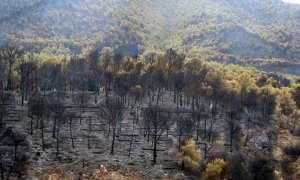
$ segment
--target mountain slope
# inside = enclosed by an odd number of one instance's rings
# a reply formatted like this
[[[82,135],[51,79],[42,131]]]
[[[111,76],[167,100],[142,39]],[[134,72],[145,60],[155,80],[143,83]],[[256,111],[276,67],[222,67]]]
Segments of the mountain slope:
[[[200,1],[194,0],[189,1],[178,1],[178,6],[175,11],[177,12],[177,18],[175,26],[177,36],[181,37],[182,41],[176,43],[182,43],[185,45],[199,45],[213,47],[217,50],[221,50],[230,54],[235,54],[245,56],[267,58],[265,57],[282,58],[300,58],[299,50],[296,48],[300,45],[298,40],[300,36],[300,17],[300,8],[296,6],[290,6],[275,0],[256,1],[242,0],[243,1],[227,0],[204,0]],[[264,53],[257,53],[258,49]]]
[[[15,39],[21,42],[28,51],[42,52],[47,54],[62,55],[78,54],[87,49],[94,47],[100,48],[109,47],[119,53],[126,55],[134,56],[146,50],[163,50],[167,48],[174,48],[193,56],[198,56],[210,60],[234,62],[251,65],[255,62],[271,59],[292,65],[299,64],[300,52],[300,6],[286,4],[278,0],[171,0],[167,1],[153,0],[117,0],[113,1],[103,0],[55,0],[51,1],[39,0],[16,0],[10,1],[6,0],[0,6],[1,11],[0,20],[0,36],[2,40]]]

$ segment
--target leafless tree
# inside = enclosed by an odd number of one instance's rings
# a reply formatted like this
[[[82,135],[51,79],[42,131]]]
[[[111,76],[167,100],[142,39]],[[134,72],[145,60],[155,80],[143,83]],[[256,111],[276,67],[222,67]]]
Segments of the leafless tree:
[[[3,179],[9,180],[12,173],[16,173],[20,175],[20,168],[22,168],[23,162],[24,164],[25,154],[28,145],[25,141],[25,138],[21,135],[13,130],[13,128],[8,128],[6,129],[1,129],[0,142],[0,167],[1,179],[5,180]]]
[[[90,97],[86,92],[79,92],[76,96],[74,100],[76,105],[77,105],[79,109],[80,123],[81,125],[82,119],[82,113],[84,112],[85,108],[86,105],[88,104]]]
[[[55,138],[56,136],[58,121],[61,120],[64,114],[65,108],[63,102],[59,99],[55,97],[51,97],[49,101],[49,105],[48,105],[52,114],[53,114],[53,126],[52,137]]]
[[[88,149],[91,149],[90,139],[90,135],[92,130],[92,122],[93,124],[92,118],[93,117],[89,116],[88,121]]]
[[[218,107],[215,103],[215,105],[211,104],[210,110],[211,118],[209,123],[208,134],[208,140],[210,143],[212,139],[212,135],[214,131],[214,126],[218,119],[220,119],[222,115],[222,111],[218,111]]]
[[[42,146],[44,152],[45,148],[44,133],[45,127],[45,123],[44,119],[47,115],[48,118],[48,112],[46,108],[46,103],[44,99],[41,94],[37,93],[35,96],[30,99],[28,106],[29,112],[30,110],[31,126],[31,134],[33,134],[33,119],[35,115],[36,117],[36,129],[39,128],[40,128],[41,132]]]
[[[100,116],[107,120],[109,127],[108,138],[110,133],[110,128],[112,128],[112,139],[111,150],[111,154],[114,154],[114,148],[116,133],[117,126],[120,125],[123,118],[123,111],[124,107],[120,98],[116,97],[114,98],[108,99],[106,103],[100,108]]]
[[[52,130],[53,135],[52,135],[56,140],[56,155],[58,158],[59,154],[59,148],[61,143],[63,139],[61,137],[61,130],[63,126],[67,123],[66,113],[66,109],[64,103],[63,103],[59,100],[56,98],[54,98],[50,100],[50,104],[49,104],[51,112],[52,112],[54,117],[53,122],[53,132]]]
[[[4,124],[3,123],[3,117],[7,115],[8,115],[8,111],[9,101],[10,103],[13,99],[13,94],[12,94],[8,92],[1,91],[0,94],[0,125]]]
[[[164,110],[158,106],[153,106],[149,105],[148,107],[144,109],[144,120],[148,126],[153,142],[153,164],[156,164],[157,154],[157,146],[161,137],[163,133],[167,130],[168,122],[170,118],[168,117],[168,113],[162,111]]]
[[[69,126],[70,135],[72,146],[72,148],[75,148],[74,139],[73,128],[73,124],[76,123],[76,117],[75,113],[72,113],[72,112],[68,114],[68,118],[69,122],[68,120]]]
[[[228,112],[227,124],[227,128],[228,134],[229,142],[228,146],[230,147],[230,151],[231,153],[233,149],[232,149],[235,140],[238,140],[240,133],[241,129],[239,119],[240,114],[237,112],[233,110]]]
[[[195,123],[192,119],[188,117],[184,117],[179,115],[177,115],[176,120],[176,128],[178,139],[178,144],[180,144],[183,136],[187,137],[191,137],[194,131],[194,127]]]

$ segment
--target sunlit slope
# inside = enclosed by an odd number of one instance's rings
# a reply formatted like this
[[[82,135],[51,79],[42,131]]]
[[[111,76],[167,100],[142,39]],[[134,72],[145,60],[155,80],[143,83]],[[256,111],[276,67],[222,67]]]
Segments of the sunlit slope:
[[[288,58],[292,59],[300,57],[298,46],[300,47],[299,41],[300,33],[300,14],[299,7],[285,5],[281,1],[271,0],[262,1],[236,0],[201,0],[203,1],[192,0],[174,1],[178,3],[172,13],[168,14],[170,19],[175,16],[176,20],[172,29],[174,29],[173,35],[166,44],[170,47],[175,46],[182,46],[191,49],[196,46],[206,47],[223,53],[237,55],[246,56],[257,58]]]

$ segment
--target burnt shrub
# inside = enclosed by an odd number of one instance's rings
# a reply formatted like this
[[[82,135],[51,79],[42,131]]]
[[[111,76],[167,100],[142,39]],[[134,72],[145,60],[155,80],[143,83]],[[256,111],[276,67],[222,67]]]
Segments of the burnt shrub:
[[[284,149],[284,153],[288,156],[294,160],[296,160],[300,155],[300,144],[295,144],[297,145],[292,145],[288,146],[285,148]]]
[[[250,169],[252,177],[252,179],[259,180],[271,180],[275,179],[275,175],[274,173],[275,169],[275,165],[273,159],[270,157],[257,157],[252,161],[250,165]]]

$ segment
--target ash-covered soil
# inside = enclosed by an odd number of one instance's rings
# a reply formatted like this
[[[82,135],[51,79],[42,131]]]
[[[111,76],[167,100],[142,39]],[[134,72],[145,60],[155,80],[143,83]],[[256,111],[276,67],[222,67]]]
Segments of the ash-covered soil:
[[[152,138],[145,135],[145,130],[143,124],[143,114],[141,110],[148,105],[150,101],[149,96],[139,100],[133,108],[134,99],[126,100],[123,118],[121,125],[117,127],[115,146],[113,156],[111,152],[112,133],[109,133],[109,128],[107,120],[101,117],[99,109],[102,107],[105,100],[105,94],[95,95],[88,92],[88,101],[83,105],[82,113],[80,113],[80,107],[75,101],[76,94],[66,93],[63,99],[66,114],[74,113],[75,115],[71,124],[74,147],[72,142],[69,119],[67,115],[65,122],[61,125],[60,130],[56,136],[59,135],[59,152],[57,155],[57,138],[53,138],[53,115],[48,116],[44,116],[44,129],[45,149],[42,148],[42,142],[41,121],[34,115],[32,120],[28,115],[28,101],[21,107],[21,98],[18,93],[14,93],[15,99],[10,102],[8,115],[4,117],[5,126],[20,134],[26,142],[26,149],[22,150],[27,156],[25,173],[15,178],[18,179],[26,176],[44,178],[43,174],[47,174],[47,172],[58,171],[68,172],[71,178],[77,179],[88,173],[92,169],[98,169],[102,164],[111,171],[123,174],[134,174],[137,179],[190,179],[194,177],[180,170],[180,164],[176,159],[176,154],[178,150],[179,141],[191,136],[197,141],[197,145],[203,154],[205,150],[203,135],[204,120],[200,121],[199,138],[196,138],[196,131],[186,130],[179,131],[175,120],[179,117],[185,117],[190,118],[191,112],[191,104],[177,107],[177,104],[173,102],[173,95],[168,92],[164,92],[162,97],[159,102],[160,106],[169,111],[170,117],[174,122],[170,124],[169,128],[163,132],[159,140],[158,149],[157,163],[153,165],[153,143]],[[248,145],[244,147],[244,151],[256,153],[268,153],[267,147],[271,140],[264,131],[259,128],[262,125],[251,123],[250,129],[247,121],[252,114],[245,111],[241,118],[241,131],[244,136],[249,135]],[[221,110],[220,113],[213,123],[213,117],[207,117],[206,121],[207,130],[211,129],[212,133],[212,137],[218,137],[224,140],[224,146],[220,147],[215,144],[216,139],[212,138],[211,142],[208,146],[209,150],[208,154],[222,152],[229,152],[228,141],[228,135],[226,115],[221,115]],[[210,107],[208,101],[205,106]],[[275,139],[272,143],[276,143]]]
[[[30,173],[32,176],[39,175],[48,170],[57,169],[61,169],[69,172],[76,178],[80,177],[86,170],[104,165],[110,169],[124,174],[133,172],[142,179],[164,179],[166,178],[189,179],[189,176],[185,174],[178,168],[175,156],[178,149],[178,140],[176,133],[175,125],[171,126],[167,136],[166,131],[160,139],[158,147],[158,153],[157,162],[154,166],[152,161],[153,151],[153,144],[150,137],[148,143],[148,137],[144,136],[144,132],[141,120],[143,118],[140,110],[131,113],[131,102],[126,104],[125,110],[121,127],[117,131],[115,146],[113,155],[110,154],[112,135],[108,135],[108,128],[107,121],[100,117],[98,109],[101,105],[105,98],[104,94],[97,95],[97,103],[95,103],[94,95],[90,93],[90,97],[81,114],[81,125],[80,122],[80,109],[72,99],[71,93],[67,94],[64,99],[64,105],[67,107],[65,112],[73,112],[77,115],[72,124],[72,128],[74,141],[74,148],[72,145],[69,123],[63,124],[59,133],[60,137],[59,153],[58,158],[56,152],[56,139],[52,137],[53,121],[51,118],[45,118],[45,127],[44,131],[45,149],[43,152],[42,145],[41,132],[40,123],[34,115],[33,120],[33,135],[30,134],[31,128],[31,120],[28,116],[28,107],[26,101],[24,106],[21,106],[21,97],[16,92],[14,101],[10,102],[9,115],[3,118],[7,127],[11,127],[25,136],[29,146],[27,150],[29,157]],[[140,109],[148,105],[148,100],[143,98],[143,101],[138,103],[134,109]],[[168,101],[160,102],[160,105],[166,107],[177,107],[170,100]],[[90,140],[90,150],[88,147],[88,134],[90,120],[92,124],[89,136]],[[170,96],[166,94],[166,99]],[[131,145],[131,150],[129,151]]]

